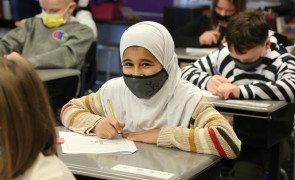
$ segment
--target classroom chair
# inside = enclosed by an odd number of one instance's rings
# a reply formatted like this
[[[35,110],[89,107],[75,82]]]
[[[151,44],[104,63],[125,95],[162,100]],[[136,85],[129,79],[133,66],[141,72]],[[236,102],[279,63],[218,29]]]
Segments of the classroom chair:
[[[85,91],[91,91],[91,90],[95,84],[96,78],[96,64],[97,66],[96,57],[97,46],[96,41],[94,41],[88,51],[86,55],[84,63],[81,70],[81,80],[80,91],[78,96],[81,97],[87,92]]]

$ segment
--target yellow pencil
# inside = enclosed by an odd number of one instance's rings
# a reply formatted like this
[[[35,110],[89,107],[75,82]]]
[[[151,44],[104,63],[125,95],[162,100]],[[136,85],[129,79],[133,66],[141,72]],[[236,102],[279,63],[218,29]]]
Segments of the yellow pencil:
[[[109,108],[111,112],[113,118],[116,119],[114,113],[109,99],[108,98],[107,102],[109,106]]]

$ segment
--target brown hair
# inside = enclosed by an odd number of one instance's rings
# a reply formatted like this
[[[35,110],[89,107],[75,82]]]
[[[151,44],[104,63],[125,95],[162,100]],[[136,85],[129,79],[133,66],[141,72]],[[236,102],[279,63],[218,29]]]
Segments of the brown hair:
[[[226,34],[226,38],[228,45],[229,51],[233,47],[236,52],[240,54],[244,54],[246,50],[249,50],[255,47],[260,45],[264,45],[265,42],[268,36],[268,29],[266,19],[264,15],[261,12],[247,11],[246,12],[240,13],[233,17],[230,21],[228,25]]]
[[[229,2],[233,5],[235,6],[235,14],[243,11],[246,9],[246,0],[226,0]],[[214,28],[218,23],[218,21],[214,15],[214,12],[217,5],[219,1],[220,0],[213,0],[212,3],[212,7],[210,16],[211,18],[211,24]]]
[[[56,154],[56,141],[55,122],[52,111],[50,107],[48,97],[44,87],[36,72],[28,61],[24,59],[10,60],[0,57],[0,130],[0,145],[3,149],[3,153],[0,157],[0,179],[4,179],[15,178],[22,174],[33,165],[40,152],[46,156]]]

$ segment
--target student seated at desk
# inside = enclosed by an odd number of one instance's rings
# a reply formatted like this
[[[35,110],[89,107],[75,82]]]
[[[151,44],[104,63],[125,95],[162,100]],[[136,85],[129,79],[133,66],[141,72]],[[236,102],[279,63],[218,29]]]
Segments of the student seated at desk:
[[[228,30],[226,35],[227,43],[220,46],[218,50],[183,68],[182,71],[182,78],[191,82],[202,89],[211,91],[213,94],[225,99],[235,98],[240,99],[271,100],[282,100],[294,103],[295,85],[295,57],[288,52],[294,47],[293,43],[285,37],[274,32],[269,32],[267,26],[266,20],[264,15],[258,12],[252,12],[248,11],[237,15],[231,19],[228,26]],[[242,146],[242,150],[240,156],[235,160],[234,167],[234,180],[261,180],[267,168],[267,161],[269,150],[264,148],[254,148]],[[288,156],[288,150],[293,149],[292,140],[285,138],[283,142],[284,155]]]
[[[194,48],[201,47],[216,47],[225,41],[224,35],[230,18],[232,16],[239,12],[244,11],[246,7],[246,0],[212,0],[212,7],[211,11],[210,16],[206,15],[201,15],[192,20],[191,22],[184,26],[174,31],[172,34],[176,47],[196,47]]]
[[[265,17],[261,14],[252,12],[240,13],[237,17],[233,17],[228,26],[228,30],[226,36],[227,42],[220,46],[219,49],[189,65],[182,69],[182,78],[191,82],[201,89],[207,90],[220,97],[226,99],[232,98],[243,99],[270,100],[282,100],[290,102],[294,102],[295,83],[295,57],[288,52],[294,47],[292,42],[285,37],[272,31],[268,31]]]
[[[174,51],[174,44],[171,36],[165,27],[157,23],[148,21],[135,24],[126,30],[122,36],[120,44],[120,54],[122,59],[123,73],[123,77],[112,79],[106,82],[99,91],[78,99],[73,99],[63,107],[61,114],[62,124],[72,130],[87,135],[95,134],[101,138],[110,138],[122,132],[124,138],[135,141],[157,144],[158,146],[171,147],[175,147],[187,151],[217,155],[226,158],[236,158],[240,151],[241,142],[237,137],[229,123],[213,107],[201,94],[201,90],[188,82],[181,79],[181,71],[178,65],[177,57]],[[108,99],[113,109],[109,109]]]
[[[10,60],[0,57],[0,145],[0,179],[35,180],[71,180],[75,179],[68,168],[64,165],[62,161],[57,158],[56,142],[55,121],[44,86],[33,68],[27,60],[23,59],[19,56],[15,56]]]
[[[85,56],[89,48],[93,41],[93,35],[92,31],[88,26],[80,24],[71,14],[74,10],[77,4],[71,0],[40,0],[40,5],[42,9],[42,14],[39,16],[27,19],[23,25],[12,30],[3,37],[0,41],[0,56],[14,52],[21,54],[25,58],[32,64],[34,68],[43,69],[70,68],[81,69]],[[74,78],[64,78],[62,83],[58,80],[50,82],[50,85],[46,83],[49,93],[52,107],[55,111],[63,105],[69,100],[75,96],[78,82],[78,77]],[[66,98],[67,94],[70,98]],[[61,100],[66,99],[66,102]]]

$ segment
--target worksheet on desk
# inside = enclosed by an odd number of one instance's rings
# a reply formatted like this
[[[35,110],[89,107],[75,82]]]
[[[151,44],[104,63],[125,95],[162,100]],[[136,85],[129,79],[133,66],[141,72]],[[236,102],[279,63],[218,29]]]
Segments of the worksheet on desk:
[[[64,138],[64,142],[65,143],[61,144],[63,154],[64,153],[72,154],[93,153],[112,153],[131,154],[138,150],[137,149],[134,142],[123,138],[122,138],[121,134],[116,136],[111,139],[103,139],[99,138],[96,136],[87,136],[73,132],[59,132],[59,134],[60,138]]]
[[[185,49],[186,53],[187,53],[191,55],[198,56],[205,56],[209,54],[213,51],[217,50],[217,48],[187,48]]]

